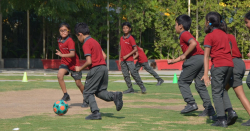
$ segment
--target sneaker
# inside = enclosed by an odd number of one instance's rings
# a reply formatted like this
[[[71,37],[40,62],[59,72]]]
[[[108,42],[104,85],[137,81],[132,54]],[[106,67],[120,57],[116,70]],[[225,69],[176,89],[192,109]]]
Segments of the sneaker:
[[[156,85],[156,86],[160,86],[164,81],[163,79],[159,79]]]
[[[214,116],[215,114],[214,108],[213,107],[211,108],[205,108],[203,112],[198,115],[199,116]]]
[[[194,111],[198,109],[198,107],[196,103],[192,104],[187,104],[183,110],[182,109],[181,114],[189,113],[190,112]]]
[[[250,118],[247,122],[240,124],[243,126],[250,126]]]
[[[64,95],[61,100],[68,101],[70,101],[70,96],[68,95]]]
[[[217,120],[216,122],[211,125],[212,126],[216,126],[227,127],[228,125],[227,126],[227,121],[226,120],[222,120],[222,121]]]
[[[128,88],[128,90],[123,91],[123,94],[132,93],[134,93],[134,89],[132,88]]]
[[[93,113],[86,117],[84,118],[87,120],[101,120],[102,119],[101,116],[101,112],[100,114],[99,112],[95,114]]]
[[[90,106],[85,102],[82,102],[84,103],[81,105],[82,108],[86,108]]]
[[[141,92],[142,94],[146,94],[146,89],[143,85],[142,87],[139,88],[141,88]]]
[[[123,102],[122,97],[123,96],[122,92],[115,92],[114,97],[114,102],[116,106],[116,110],[119,111],[121,110],[123,106]]]
[[[229,112],[228,111],[227,124],[228,125],[233,125],[236,121],[238,117],[235,111],[233,110]]]

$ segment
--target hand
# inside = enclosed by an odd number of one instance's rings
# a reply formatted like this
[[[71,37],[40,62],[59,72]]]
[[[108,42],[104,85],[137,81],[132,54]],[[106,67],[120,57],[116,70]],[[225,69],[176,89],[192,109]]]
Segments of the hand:
[[[201,79],[202,81],[203,79],[206,86],[207,88],[211,83],[211,82],[208,76],[203,76]]]
[[[125,60],[129,57],[126,55],[124,57],[123,55],[123,60]]]
[[[250,58],[250,53],[248,53],[247,56],[248,57]]]
[[[185,56],[184,54],[180,56],[180,60],[185,60],[186,58],[186,54]]]
[[[167,60],[168,64],[173,64],[174,62],[174,60]]]
[[[58,50],[56,48],[56,53],[55,54],[61,57],[62,55],[62,53]]]
[[[75,66],[76,73],[77,72],[81,71],[80,70],[80,67],[79,66]]]

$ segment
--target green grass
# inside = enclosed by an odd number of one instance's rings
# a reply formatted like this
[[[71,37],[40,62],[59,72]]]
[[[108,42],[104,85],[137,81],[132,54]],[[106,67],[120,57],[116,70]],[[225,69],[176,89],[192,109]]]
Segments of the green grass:
[[[250,128],[241,126],[241,123],[246,121],[250,118],[231,88],[229,94],[233,106],[236,110],[239,117],[236,123],[226,129],[218,127],[211,127],[212,121],[205,118],[196,116],[202,111],[196,111],[183,116],[176,110],[170,110],[164,109],[164,107],[180,105],[184,107],[185,105],[177,84],[164,84],[158,87],[153,83],[144,83],[148,93],[144,95],[139,93],[140,91],[139,86],[133,85],[134,88],[138,93],[124,95],[124,100],[133,100],[135,102],[125,103],[123,108],[119,113],[113,108],[105,108],[101,109],[102,117],[103,120],[97,121],[88,121],[84,119],[89,110],[83,111],[83,114],[61,116],[53,115],[52,110],[50,114],[28,116],[20,118],[4,119],[0,119],[0,130],[6,131],[11,130],[16,127],[20,127],[20,131],[34,131],[41,130],[45,131],[68,130],[76,131],[85,130],[139,130],[143,131],[148,130],[192,130],[196,131],[205,130],[203,131],[220,130],[233,131],[240,130],[244,131]],[[35,81],[26,83],[18,82],[0,82],[0,92],[39,89],[56,89],[60,90],[59,84],[56,82],[50,82]],[[108,91],[122,91],[128,88],[125,83],[109,82]],[[202,105],[202,102],[192,83],[191,89],[198,105]],[[165,103],[167,102],[148,102],[147,99],[175,100],[179,102]],[[56,77],[34,77],[33,76],[28,78],[30,81],[33,77],[34,80],[56,79]],[[74,83],[65,83],[68,89],[78,89]],[[0,79],[18,79],[21,77],[13,76],[1,76]],[[244,83],[244,87],[247,98],[250,100],[250,91]],[[151,106],[151,108],[139,108],[139,106]],[[112,77],[113,79],[122,80],[122,77]],[[207,88],[211,97],[211,87]],[[154,106],[161,107],[163,108],[154,108]],[[71,81],[74,79],[69,77]]]

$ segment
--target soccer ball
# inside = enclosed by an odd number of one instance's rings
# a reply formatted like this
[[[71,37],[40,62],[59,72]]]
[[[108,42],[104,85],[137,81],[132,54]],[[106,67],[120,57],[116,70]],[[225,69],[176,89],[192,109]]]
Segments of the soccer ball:
[[[55,102],[53,106],[53,109],[55,113],[61,116],[67,113],[68,109],[68,105],[66,101],[62,100],[59,100]]]

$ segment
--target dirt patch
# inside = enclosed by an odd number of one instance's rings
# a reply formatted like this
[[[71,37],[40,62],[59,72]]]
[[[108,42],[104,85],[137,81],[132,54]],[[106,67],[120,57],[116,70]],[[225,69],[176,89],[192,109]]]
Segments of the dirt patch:
[[[156,124],[160,125],[165,124],[174,124],[172,123],[177,124],[186,124],[195,125],[202,124],[206,124],[206,121],[204,121],[208,118],[204,117],[190,117],[192,116],[186,118],[189,120],[185,121],[161,121],[153,123],[150,124]]]
[[[183,103],[183,100],[181,99],[146,99],[142,100],[125,100],[123,101],[129,103],[134,102],[147,102],[162,103]]]
[[[33,115],[38,115],[46,113],[46,114],[56,116],[56,115],[53,111],[52,107],[55,101],[60,100],[63,94],[61,90],[55,89],[33,89],[35,90],[16,91],[0,92],[0,119],[17,118]],[[79,90],[73,89],[69,89],[68,92],[72,100],[68,102],[68,103],[70,107],[66,115],[81,114],[90,114],[90,109],[88,108],[81,108],[81,105],[83,101],[83,97]],[[96,98],[97,103],[100,109],[103,108],[109,108],[113,106],[115,106],[113,102],[106,102],[98,98]]]
[[[128,107],[135,108],[146,108],[159,109],[172,110],[176,111],[180,111],[185,108],[183,107],[186,105],[174,105],[166,106],[152,105],[131,105]],[[198,105],[198,108],[200,108],[196,111],[200,111],[204,110],[203,106],[202,105]]]

